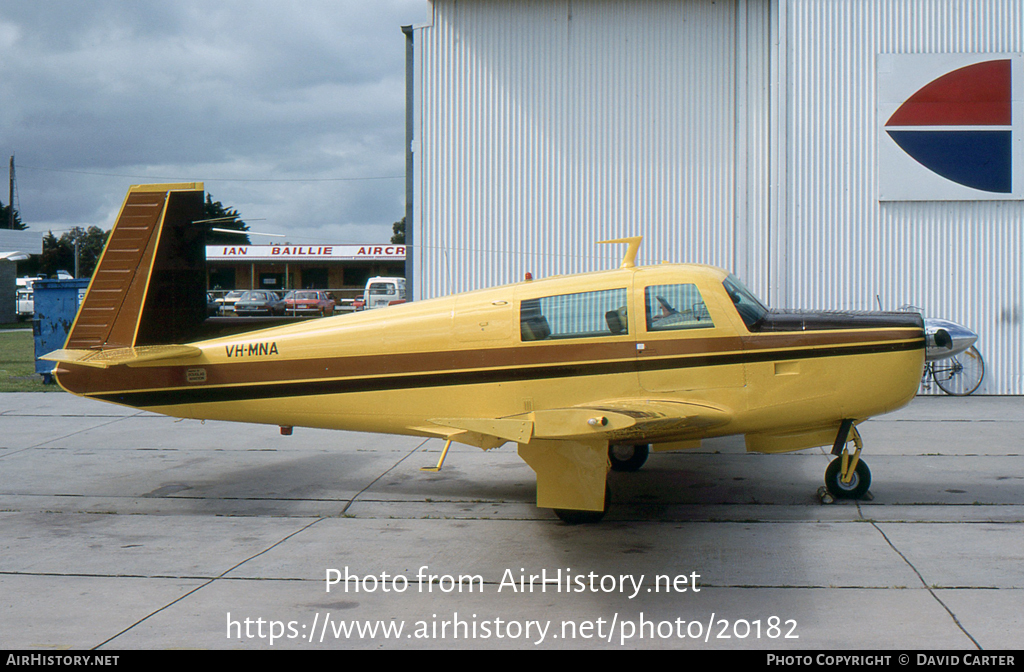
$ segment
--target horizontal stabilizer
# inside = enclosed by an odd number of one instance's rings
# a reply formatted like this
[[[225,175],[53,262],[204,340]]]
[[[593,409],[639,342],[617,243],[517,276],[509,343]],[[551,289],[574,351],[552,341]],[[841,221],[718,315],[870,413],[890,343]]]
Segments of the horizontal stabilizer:
[[[196,357],[203,353],[198,347],[184,345],[156,345],[113,349],[107,350],[62,349],[46,354],[39,358],[48,361],[71,363],[89,367],[105,369],[116,366],[130,366],[164,360]]]

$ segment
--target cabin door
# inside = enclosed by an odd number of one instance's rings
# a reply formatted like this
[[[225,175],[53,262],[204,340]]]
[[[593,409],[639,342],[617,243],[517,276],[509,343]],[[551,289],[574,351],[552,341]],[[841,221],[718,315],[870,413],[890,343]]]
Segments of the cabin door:
[[[702,398],[702,391],[744,387],[745,379],[740,342],[734,331],[732,321],[727,319],[717,301],[717,293],[692,283],[664,284],[638,284],[633,293],[637,310],[637,345],[638,373],[641,389],[646,392],[693,392],[692,399]]]

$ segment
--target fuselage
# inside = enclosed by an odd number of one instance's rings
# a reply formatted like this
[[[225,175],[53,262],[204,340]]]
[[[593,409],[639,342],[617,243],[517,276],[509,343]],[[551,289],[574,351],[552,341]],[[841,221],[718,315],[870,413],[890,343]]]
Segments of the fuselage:
[[[924,333],[919,315],[888,313],[761,313],[722,270],[706,266],[665,264],[533,281],[193,343],[201,352],[200,356],[100,369],[63,362],[55,373],[60,384],[70,392],[173,416],[428,436],[438,435],[430,419],[452,417],[507,418],[544,409],[565,408],[608,400],[639,399],[694,402],[722,410],[731,418],[723,424],[649,437],[655,443],[734,434],[776,436],[834,428],[844,417],[860,420],[901,407],[915,395],[924,365]],[[805,444],[764,442],[762,450],[788,450]]]

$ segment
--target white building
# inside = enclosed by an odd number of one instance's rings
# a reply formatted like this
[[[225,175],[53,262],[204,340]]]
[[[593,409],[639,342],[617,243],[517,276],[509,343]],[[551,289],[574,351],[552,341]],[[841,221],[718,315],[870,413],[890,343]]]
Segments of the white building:
[[[730,268],[773,307],[868,309],[920,305],[927,315],[955,320],[978,332],[988,371],[979,393],[1024,394],[1024,232],[1024,2],[1005,0],[434,0],[429,24],[411,29],[411,180],[410,275],[415,297],[421,298],[519,280],[527,270],[536,277],[612,267],[621,251],[594,245],[597,240],[644,234],[641,262],[702,262]]]
[[[0,324],[13,323],[17,317],[16,261],[25,259],[31,254],[42,254],[42,234],[37,232],[12,230],[0,230]]]

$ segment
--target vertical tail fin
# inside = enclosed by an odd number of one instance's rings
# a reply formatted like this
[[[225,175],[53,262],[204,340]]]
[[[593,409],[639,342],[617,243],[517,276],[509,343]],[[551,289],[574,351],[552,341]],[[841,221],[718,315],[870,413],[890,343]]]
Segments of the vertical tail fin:
[[[200,183],[131,186],[110,235],[65,346],[69,349],[95,350],[185,342],[195,333],[205,317],[205,227],[192,224],[203,216],[204,186]]]

